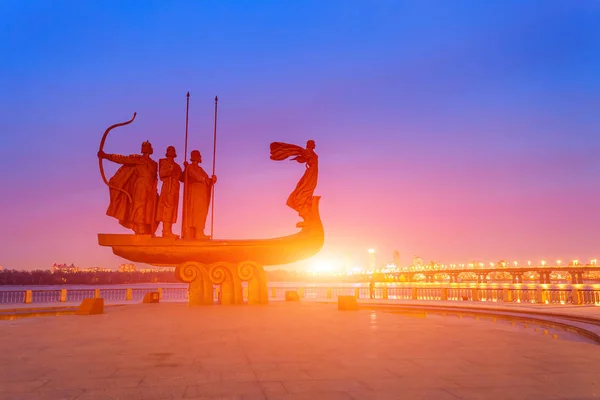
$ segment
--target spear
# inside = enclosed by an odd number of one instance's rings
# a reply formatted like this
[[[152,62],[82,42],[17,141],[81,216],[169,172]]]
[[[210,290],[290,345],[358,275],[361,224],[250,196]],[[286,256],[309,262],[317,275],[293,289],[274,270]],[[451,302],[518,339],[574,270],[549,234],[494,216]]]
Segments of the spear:
[[[187,189],[188,173],[187,168],[185,168],[184,179],[183,197],[182,212],[182,217],[181,238],[184,238],[184,230],[187,224],[186,217]],[[184,159],[184,166],[187,162],[188,132],[188,126],[189,106],[190,94],[188,90],[186,97],[186,111],[185,134]]]
[[[217,133],[217,116],[218,100],[218,96],[215,97],[214,120],[213,145],[213,155],[212,172],[212,176],[216,175],[215,174],[216,159]],[[211,232],[210,237],[213,238],[214,228],[214,211],[215,207],[214,202],[214,185],[213,183],[211,193],[211,202],[212,206],[211,211]]]

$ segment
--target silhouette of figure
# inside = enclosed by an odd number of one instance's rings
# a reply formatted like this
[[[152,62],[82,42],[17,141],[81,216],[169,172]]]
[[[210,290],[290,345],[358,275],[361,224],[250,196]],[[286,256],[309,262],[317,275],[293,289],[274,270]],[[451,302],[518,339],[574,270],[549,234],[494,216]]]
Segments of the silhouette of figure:
[[[183,234],[184,238],[195,239],[207,239],[211,236],[204,235],[204,231],[211,198],[211,191],[212,187],[217,181],[216,176],[209,177],[199,164],[203,161],[199,150],[192,150],[190,159],[192,164],[184,163],[185,167],[184,171],[185,193],[184,205],[185,209],[183,225],[184,224]]]
[[[311,210],[314,191],[317,185],[318,177],[318,156],[314,150],[316,146],[314,140],[309,140],[306,145],[306,149],[296,145],[279,142],[274,142],[270,144],[271,159],[277,161],[292,157],[291,160],[306,164],[306,170],[293,192],[289,196],[286,203],[287,205],[298,212],[300,217],[304,219]],[[301,222],[296,225],[299,227],[305,225]]]
[[[174,146],[169,146],[166,151],[165,158],[159,160],[159,177],[162,182],[162,186],[159,198],[156,219],[157,222],[162,222],[163,226],[162,237],[175,237],[178,236],[172,233],[172,224],[176,222],[177,218],[180,187],[180,181],[183,181],[183,175],[181,167],[174,160],[177,156],[176,151]]]
[[[109,181],[110,191],[110,203],[106,214],[117,219],[122,226],[132,230],[137,234],[153,234],[157,227],[155,216],[158,197],[157,188],[157,163],[149,157],[153,152],[151,143],[147,141],[142,143],[141,150],[142,155],[135,155],[124,156],[116,154],[108,154],[101,151],[97,153],[99,157],[122,165]],[[131,197],[131,203],[127,197],[121,190],[127,192]]]

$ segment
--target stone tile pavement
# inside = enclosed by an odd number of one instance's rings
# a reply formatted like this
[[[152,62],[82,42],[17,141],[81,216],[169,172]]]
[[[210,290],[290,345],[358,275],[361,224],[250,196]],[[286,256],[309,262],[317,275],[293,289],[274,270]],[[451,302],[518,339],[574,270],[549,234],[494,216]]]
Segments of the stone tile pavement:
[[[47,317],[0,321],[0,400],[57,399],[85,400],[96,399],[392,399],[481,399],[500,400],[523,399],[590,399],[600,397],[600,346],[582,342],[554,339],[532,330],[506,323],[430,315],[424,318],[380,311],[339,312],[334,304],[275,303],[268,306],[190,307],[184,304],[141,304],[107,308],[105,315]]]
[[[529,311],[543,313],[579,316],[600,319],[600,306],[594,305],[547,304],[519,303],[514,302],[510,303],[498,302],[469,301],[437,300],[395,300],[372,299],[359,299],[359,304],[363,306],[374,305],[378,305],[425,306],[465,307],[471,308],[494,309],[512,312]],[[327,300],[317,299],[311,301],[320,302],[336,303],[336,300]]]

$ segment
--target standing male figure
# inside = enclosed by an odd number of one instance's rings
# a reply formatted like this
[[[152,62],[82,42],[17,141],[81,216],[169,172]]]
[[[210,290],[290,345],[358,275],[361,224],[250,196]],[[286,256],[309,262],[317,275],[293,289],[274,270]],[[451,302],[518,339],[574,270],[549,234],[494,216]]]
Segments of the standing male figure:
[[[132,230],[137,234],[153,234],[156,229],[155,215],[158,196],[157,189],[157,163],[149,157],[153,152],[151,143],[147,141],[142,143],[140,156],[136,154],[127,156],[115,154],[108,154],[101,151],[97,153],[99,157],[122,165],[109,181],[110,193],[110,203],[106,214],[117,219],[122,226]],[[131,202],[127,196],[124,192],[129,194]]]
[[[185,167],[184,174],[184,181],[186,185],[184,203],[185,208],[183,226],[183,237],[187,239],[208,239],[211,237],[204,234],[205,225],[210,204],[212,187],[217,181],[216,175],[209,177],[208,175],[199,164],[203,161],[199,150],[192,150],[190,159],[192,164],[183,163]]]
[[[172,224],[176,222],[177,218],[180,186],[180,181],[184,181],[181,167],[175,162],[176,152],[174,146],[169,146],[166,151],[166,158],[159,159],[159,176],[162,182],[162,186],[160,196],[158,202],[158,207],[156,217],[157,223],[162,222],[163,226],[162,237],[174,237],[178,236],[172,233]]]

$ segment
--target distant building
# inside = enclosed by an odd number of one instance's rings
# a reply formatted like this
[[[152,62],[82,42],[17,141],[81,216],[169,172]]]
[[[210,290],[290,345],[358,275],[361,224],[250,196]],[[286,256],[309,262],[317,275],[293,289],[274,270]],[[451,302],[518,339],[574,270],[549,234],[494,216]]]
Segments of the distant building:
[[[83,269],[83,272],[91,272],[95,273],[100,272],[112,272],[113,270],[106,268],[94,267],[89,268]]]
[[[145,273],[154,273],[171,272],[175,272],[175,267],[155,267],[151,268],[143,268],[139,270],[138,271],[138,272]]]
[[[140,271],[138,272],[145,273],[149,273],[162,272],[166,269],[160,268],[143,268],[145,269],[140,269]]]
[[[413,266],[418,267],[419,267],[423,266],[423,259],[418,256],[414,256],[413,259]]]
[[[79,272],[79,268],[74,266],[74,264],[69,265],[65,264],[60,264],[54,263],[51,268],[52,273],[74,273]]]
[[[401,267],[400,261],[401,262],[400,258],[400,254],[398,250],[395,250],[393,254],[393,263],[397,268]]]
[[[118,269],[118,272],[135,272],[136,270],[136,268],[134,264],[121,264]]]
[[[376,266],[376,253],[374,249],[370,249],[368,250],[369,256],[369,268],[374,269]]]

